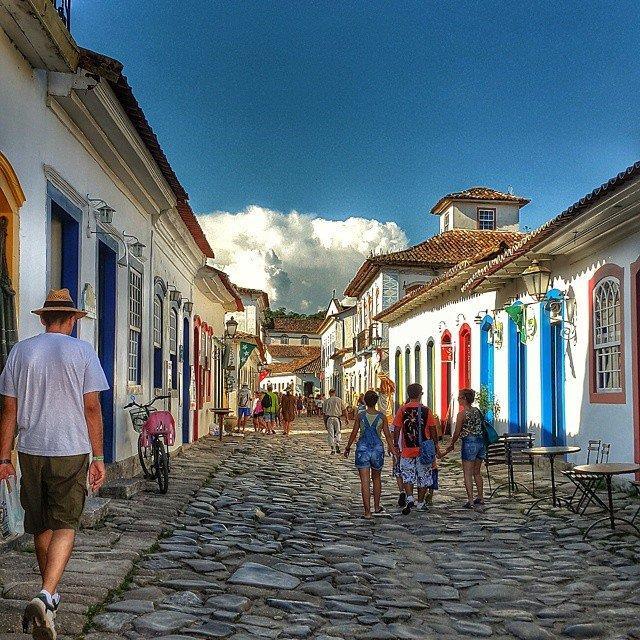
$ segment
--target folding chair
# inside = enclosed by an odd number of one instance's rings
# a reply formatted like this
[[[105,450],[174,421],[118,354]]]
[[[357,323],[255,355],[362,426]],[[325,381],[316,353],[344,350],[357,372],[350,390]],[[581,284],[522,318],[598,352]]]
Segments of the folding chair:
[[[504,484],[498,485],[493,491],[491,484],[490,467],[498,465],[507,465],[507,459],[504,436],[500,438],[496,443],[487,445],[487,455],[485,459],[485,463],[489,488],[490,498]]]
[[[597,494],[597,490],[602,489],[602,478],[585,474],[578,474],[574,472],[574,478],[571,479],[576,483],[576,487],[582,493],[575,508],[568,504],[569,508],[575,512],[584,515],[588,507],[592,504],[597,504],[603,510],[608,510],[608,506],[600,498]],[[595,460],[597,464],[608,463],[611,449],[611,443],[603,443],[600,448],[600,451]]]
[[[574,491],[568,499],[562,498],[566,503],[566,506],[572,510],[571,505],[580,492],[580,500],[584,499],[584,493],[582,493],[582,484],[585,480],[584,476],[580,476],[573,471],[573,469],[562,471],[563,475],[574,484]],[[597,463],[599,460],[600,450],[603,442],[600,440],[589,440],[587,450],[586,464],[590,464],[592,460]]]
[[[636,490],[636,495],[640,497],[640,482],[636,481],[631,481],[632,487],[633,485]],[[634,523],[636,518],[640,515],[640,508],[639,506],[631,521],[632,525]]]
[[[532,474],[532,488],[535,489],[535,480],[533,459],[522,451],[533,446],[533,434],[525,433],[523,434],[504,434],[498,442],[487,447],[487,457],[485,461],[489,481],[490,497],[494,495],[503,487],[507,486],[509,496],[520,488],[531,494],[527,487],[516,481],[514,466],[529,466]],[[507,465],[507,482],[502,483],[491,490],[491,483],[488,468],[493,465]]]

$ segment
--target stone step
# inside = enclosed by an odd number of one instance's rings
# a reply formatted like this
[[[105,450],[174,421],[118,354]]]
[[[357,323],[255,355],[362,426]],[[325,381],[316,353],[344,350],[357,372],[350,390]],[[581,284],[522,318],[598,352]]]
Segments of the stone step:
[[[99,493],[100,497],[126,500],[130,499],[145,489],[146,483],[145,479],[141,477],[136,477],[132,478],[120,478],[107,482],[100,488]]]
[[[87,498],[81,519],[80,526],[85,529],[96,527],[107,515],[108,511],[108,506],[110,502],[110,498],[103,498],[95,496],[92,496]]]

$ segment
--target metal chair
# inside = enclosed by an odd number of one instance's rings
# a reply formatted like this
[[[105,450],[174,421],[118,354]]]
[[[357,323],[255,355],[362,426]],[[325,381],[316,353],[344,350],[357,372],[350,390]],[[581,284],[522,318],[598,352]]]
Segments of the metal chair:
[[[580,477],[573,469],[562,471],[562,475],[566,477],[574,485],[574,490],[569,499],[561,498],[567,502],[566,506],[573,510],[571,505],[577,496],[582,490],[582,482],[584,482],[584,477]],[[589,440],[587,449],[586,464],[591,464],[592,455],[595,462],[599,461],[600,450],[602,445],[602,440]],[[584,499],[585,494],[581,492],[581,500]]]
[[[573,511],[582,515],[586,513],[587,508],[592,504],[597,504],[601,510],[609,509],[602,499],[595,493],[602,488],[602,478],[585,474],[578,474],[574,472],[569,477],[576,486],[574,493],[567,502],[567,506]],[[595,463],[599,464],[608,463],[611,450],[611,443],[601,443],[599,451],[595,455]],[[571,505],[579,492],[581,495],[575,507]],[[589,450],[586,463],[590,464]]]
[[[608,463],[609,459],[611,447],[612,445],[609,443],[603,443],[600,452],[600,459],[595,461],[599,463]]]
[[[514,492],[521,489],[530,494],[535,490],[535,476],[534,465],[532,457],[522,451],[533,446],[534,442],[532,433],[520,433],[518,434],[504,434],[496,444],[489,445],[487,458],[485,462],[489,479],[490,497],[494,495],[503,487],[507,486],[509,497]],[[499,485],[492,490],[490,481],[489,468],[492,464],[506,464],[508,477],[506,482]],[[515,466],[526,466],[531,469],[532,479],[532,491],[515,479]],[[492,456],[489,451],[492,450]]]

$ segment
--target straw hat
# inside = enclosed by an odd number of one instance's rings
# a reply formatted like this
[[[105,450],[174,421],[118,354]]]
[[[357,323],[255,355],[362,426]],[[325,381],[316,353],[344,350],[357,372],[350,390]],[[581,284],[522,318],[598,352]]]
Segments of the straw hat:
[[[65,289],[54,290],[56,289],[50,291],[42,308],[34,310],[31,312],[40,316],[44,313],[51,312],[67,312],[74,313],[78,319],[86,316],[88,312],[76,308],[68,289],[64,288]]]

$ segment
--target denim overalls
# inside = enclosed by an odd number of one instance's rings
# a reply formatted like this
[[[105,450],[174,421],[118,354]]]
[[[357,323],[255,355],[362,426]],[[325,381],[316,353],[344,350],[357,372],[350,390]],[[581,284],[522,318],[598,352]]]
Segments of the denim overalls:
[[[381,425],[383,414],[378,412],[371,423],[369,413],[363,412],[359,414],[360,424],[360,437],[356,445],[355,460],[355,464],[358,469],[364,469],[371,468],[379,471],[383,468],[384,462],[384,446],[380,436],[379,425]]]

